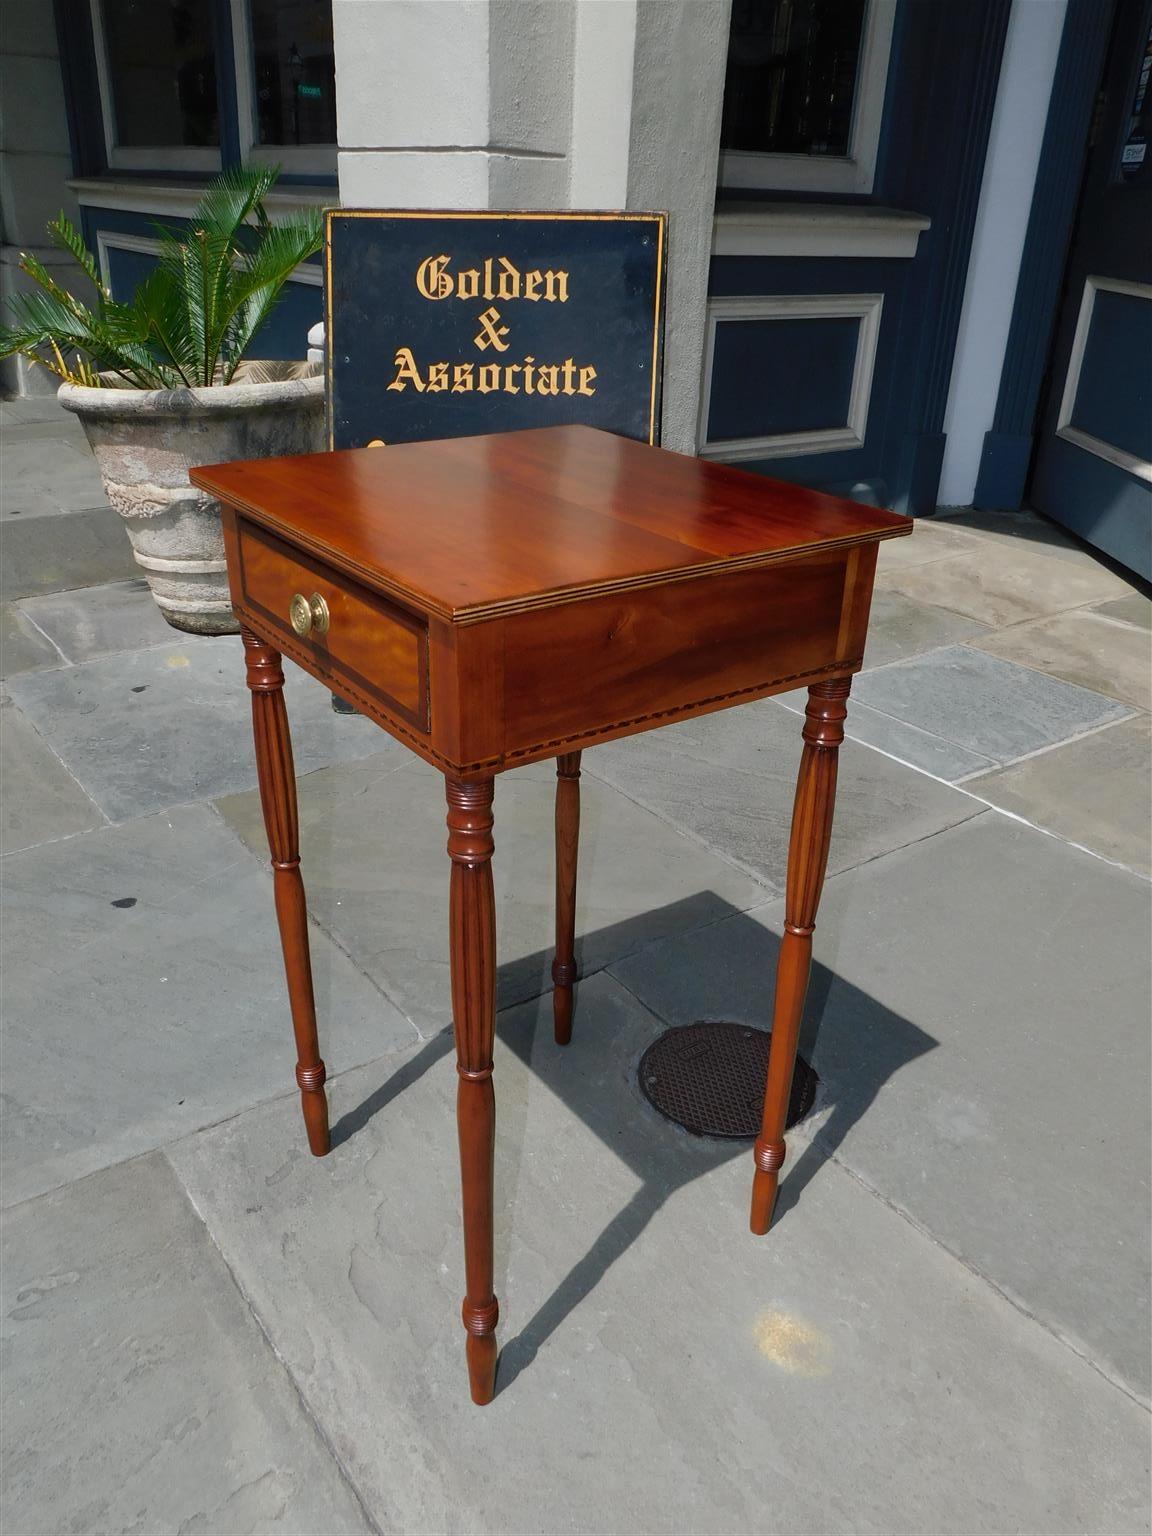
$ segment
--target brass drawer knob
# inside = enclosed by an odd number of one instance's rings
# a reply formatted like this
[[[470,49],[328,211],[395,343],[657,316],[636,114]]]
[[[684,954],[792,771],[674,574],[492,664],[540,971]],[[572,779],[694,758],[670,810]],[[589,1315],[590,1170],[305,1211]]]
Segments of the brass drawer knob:
[[[292,596],[289,611],[289,616],[292,627],[297,635],[304,637],[314,631],[318,634],[326,634],[330,626],[330,615],[327,603],[322,595],[315,593],[309,599],[299,592]]]

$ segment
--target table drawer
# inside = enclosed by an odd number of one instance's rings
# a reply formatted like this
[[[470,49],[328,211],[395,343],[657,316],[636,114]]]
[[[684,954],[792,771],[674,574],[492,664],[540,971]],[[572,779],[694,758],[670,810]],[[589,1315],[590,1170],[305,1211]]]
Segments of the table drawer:
[[[426,621],[242,518],[237,523],[238,584],[242,603],[276,628],[291,645],[305,652],[313,670],[338,689],[343,679],[421,731],[429,731],[428,648]],[[298,595],[309,605],[318,596],[327,607],[328,627],[323,632],[315,626],[303,636],[292,626],[292,599]]]
[[[855,600],[857,556],[851,549],[759,568],[608,595],[561,608],[529,610],[506,620],[504,748],[509,759],[543,755],[544,749],[595,734],[617,735],[804,684],[836,669],[857,670],[864,636],[843,619]],[[866,622],[870,571],[861,615]]]

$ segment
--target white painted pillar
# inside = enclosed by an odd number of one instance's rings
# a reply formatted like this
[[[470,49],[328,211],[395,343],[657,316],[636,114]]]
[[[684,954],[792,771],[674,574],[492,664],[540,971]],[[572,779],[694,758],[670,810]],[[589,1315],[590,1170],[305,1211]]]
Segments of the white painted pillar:
[[[973,498],[986,433],[991,427],[1004,359],[1040,153],[1066,11],[1066,0],[1014,0],[1006,39],[968,271],[944,426],[947,435],[939,495],[941,505],[970,505]]]
[[[629,157],[637,15],[636,0],[603,0],[599,3],[584,3],[577,6],[573,86],[569,207],[595,209],[624,209],[627,205]]]

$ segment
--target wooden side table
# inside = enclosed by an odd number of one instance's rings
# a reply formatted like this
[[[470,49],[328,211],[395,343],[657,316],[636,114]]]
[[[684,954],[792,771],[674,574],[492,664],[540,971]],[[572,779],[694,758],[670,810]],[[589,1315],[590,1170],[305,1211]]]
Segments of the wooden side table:
[[[222,500],[233,605],[243,627],[260,787],[298,1056],[297,1073],[310,1148],[318,1157],[329,1150],[325,1071],[317,1040],[289,729],[283,699],[282,652],[445,774],[448,813],[450,967],[457,1062],[466,1280],[463,1315],[472,1399],[484,1405],[494,1393],[498,1307],[493,1288],[494,1039],[496,948],[492,876],[494,778],[506,768],[543,759],[557,759],[555,1034],[560,1045],[570,1040],[581,751],[586,747],[807,684],[809,693],[788,860],[785,933],[780,951],[762,1130],[755,1144],[751,1228],[767,1232],[785,1152],[783,1131],[831,828],[837,763],[851,677],[861,666],[879,541],[912,531],[904,517],[577,426],[203,467],[192,482]]]

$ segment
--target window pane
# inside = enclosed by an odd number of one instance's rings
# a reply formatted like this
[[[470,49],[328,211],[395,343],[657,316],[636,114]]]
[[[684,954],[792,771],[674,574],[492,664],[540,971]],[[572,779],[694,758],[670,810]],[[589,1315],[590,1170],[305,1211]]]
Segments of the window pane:
[[[742,151],[841,156],[848,154],[862,30],[867,0],[733,0],[721,139],[722,148]]]
[[[257,112],[258,142],[263,145],[334,144],[336,140],[333,31],[330,0],[250,0],[253,58]]]
[[[114,142],[122,146],[215,146],[219,144],[215,47],[210,0],[103,0],[102,9],[107,65],[115,119]]]
[[[1149,142],[1152,137],[1152,28],[1149,29],[1129,113],[1124,125],[1125,139],[1120,162],[1120,177],[1126,182],[1139,185],[1152,185],[1152,154],[1149,150]]]

